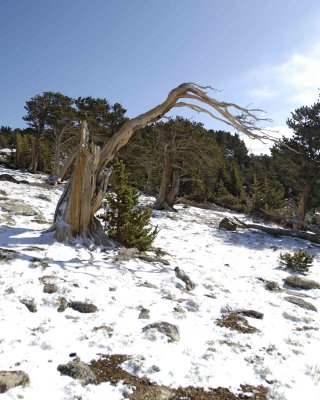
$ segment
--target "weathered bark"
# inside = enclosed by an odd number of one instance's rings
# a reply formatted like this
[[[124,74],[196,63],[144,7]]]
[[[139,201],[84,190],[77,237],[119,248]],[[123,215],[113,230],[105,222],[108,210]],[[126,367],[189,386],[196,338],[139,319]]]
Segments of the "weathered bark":
[[[298,206],[298,219],[304,221],[306,214],[307,211],[307,207],[311,191],[311,186],[309,183],[305,183],[303,190],[301,194]]]
[[[247,224],[235,217],[234,218],[238,223],[241,228],[245,228],[250,229],[259,230],[272,235],[277,236],[287,236],[291,237],[304,239],[310,241],[314,243],[320,244],[320,237],[312,233],[310,233],[299,231],[277,228],[266,227],[261,225],[255,224]]]
[[[159,192],[156,204],[156,208],[161,209],[169,210],[170,211],[174,211],[173,207],[174,203],[169,201],[168,196],[171,191],[172,187],[173,175],[173,154],[170,145],[166,145],[164,152],[164,169],[162,175]]]
[[[261,212],[267,216],[270,220],[287,222],[285,223],[290,224],[291,224],[305,228],[305,229],[318,235],[320,235],[320,229],[304,221],[299,220],[299,219],[286,216],[282,216],[276,215],[271,212],[267,210],[262,209]]]
[[[39,157],[39,150],[40,140],[38,136],[33,136],[32,134],[31,139],[31,162],[29,168],[29,172],[34,173],[36,173],[38,165]]]
[[[109,242],[103,230],[99,221],[94,215],[98,210],[105,195],[108,180],[111,171],[102,172],[97,170],[100,154],[100,148],[92,143],[90,145],[88,139],[89,133],[87,128],[87,124],[83,122],[81,128],[81,139],[80,144],[76,158],[72,176],[66,187],[64,192],[59,201],[55,214],[52,230],[55,230],[55,238],[61,242],[68,240],[75,237],[79,237],[90,243],[107,245]]]
[[[257,116],[255,112],[260,110],[249,110],[232,103],[220,102],[212,98],[203,90],[207,88],[190,83],[185,83],[172,90],[164,102],[148,111],[127,121],[104,145],[101,150],[96,146],[88,143],[88,132],[86,123],[82,124],[82,135],[81,144],[76,155],[72,176],[58,204],[55,215],[54,224],[51,230],[55,230],[55,237],[61,242],[80,235],[85,240],[89,240],[97,244],[102,244],[108,242],[98,221],[94,215],[100,207],[105,194],[109,173],[104,172],[106,167],[118,152],[130,139],[135,131],[161,118],[174,107],[188,107],[200,112],[207,113],[213,118],[223,122],[252,138],[275,140],[266,132],[256,126],[257,122],[266,120]],[[211,111],[197,105],[180,101],[182,99],[192,99],[210,107]]]

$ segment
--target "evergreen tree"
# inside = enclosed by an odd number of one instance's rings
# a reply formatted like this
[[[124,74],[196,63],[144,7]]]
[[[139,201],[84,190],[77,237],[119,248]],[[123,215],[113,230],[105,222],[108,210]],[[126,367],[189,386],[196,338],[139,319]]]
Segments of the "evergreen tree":
[[[106,200],[108,208],[105,214],[101,217],[106,223],[105,228],[108,236],[118,241],[126,247],[135,247],[142,251],[149,249],[158,232],[157,228],[148,227],[152,212],[151,208],[144,211],[138,208],[138,194],[135,188],[129,185],[128,180],[128,176],[125,170],[124,163],[121,161],[114,165],[113,180],[113,193],[107,193]]]

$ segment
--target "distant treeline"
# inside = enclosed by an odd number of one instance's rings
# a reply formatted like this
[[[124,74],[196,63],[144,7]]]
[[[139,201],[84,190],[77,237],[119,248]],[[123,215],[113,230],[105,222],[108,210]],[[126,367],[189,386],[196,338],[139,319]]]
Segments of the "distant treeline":
[[[157,194],[166,174],[171,174],[179,183],[179,196],[201,203],[210,202],[235,210],[254,213],[259,213],[265,209],[280,213],[305,219],[308,210],[313,215],[319,204],[320,168],[320,103],[316,102],[313,106],[298,108],[286,122],[293,132],[293,137],[289,139],[283,137],[272,147],[271,156],[249,154],[245,144],[238,135],[223,131],[206,130],[201,123],[195,123],[180,117],[152,124],[138,131],[118,155],[118,159],[123,160],[130,175],[131,183],[140,190],[153,195]],[[8,162],[12,167],[58,175],[61,167],[79,141],[79,122],[85,119],[88,123],[91,139],[94,143],[101,145],[116,132],[126,120],[126,110],[118,103],[112,105],[105,99],[88,97],[72,99],[60,93],[46,92],[33,98],[26,102],[26,115],[22,118],[29,124],[27,129],[17,129],[2,126],[0,130],[0,148],[15,149]]]

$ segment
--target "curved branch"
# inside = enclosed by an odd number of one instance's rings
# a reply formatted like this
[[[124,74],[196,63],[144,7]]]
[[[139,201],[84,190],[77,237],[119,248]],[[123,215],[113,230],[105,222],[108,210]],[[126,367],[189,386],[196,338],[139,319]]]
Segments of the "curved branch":
[[[208,89],[215,90],[208,86],[204,87],[193,83],[185,83],[170,91],[165,101],[152,109],[138,116],[127,121],[120,129],[102,148],[99,165],[99,169],[104,168],[113,158],[118,151],[128,142],[135,131],[147,125],[160,119],[169,111],[173,108],[184,106],[192,108],[199,112],[204,112],[243,133],[253,139],[278,141],[256,125],[257,123],[268,120],[265,118],[260,118],[257,113],[261,110],[249,110],[234,103],[220,102],[215,99],[210,97],[204,90]],[[192,99],[200,103],[208,105],[211,110],[207,110],[201,106],[184,102],[183,99]]]

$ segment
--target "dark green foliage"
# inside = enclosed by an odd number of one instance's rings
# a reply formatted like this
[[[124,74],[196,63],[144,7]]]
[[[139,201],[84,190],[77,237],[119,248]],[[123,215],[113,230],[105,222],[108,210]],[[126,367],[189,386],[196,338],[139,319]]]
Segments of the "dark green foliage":
[[[126,247],[135,247],[142,251],[149,249],[158,232],[157,228],[148,227],[152,212],[152,209],[144,210],[137,208],[138,202],[138,194],[135,188],[129,185],[128,180],[128,176],[125,170],[124,162],[120,161],[114,166],[113,179],[113,193],[107,193],[106,200],[108,209],[102,218],[106,223],[106,231],[109,237],[115,239]]]
[[[293,271],[296,272],[307,272],[310,266],[311,266],[314,259],[314,256],[310,255],[305,251],[301,249],[300,249],[292,255],[289,253],[280,254],[280,266]]]

